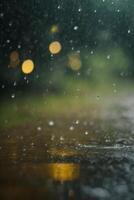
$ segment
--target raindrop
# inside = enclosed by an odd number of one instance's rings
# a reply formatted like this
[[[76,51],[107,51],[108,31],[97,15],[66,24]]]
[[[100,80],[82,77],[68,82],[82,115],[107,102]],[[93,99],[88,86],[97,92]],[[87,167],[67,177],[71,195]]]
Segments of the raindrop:
[[[48,125],[49,123],[49,126],[54,126],[54,121],[49,121]]]
[[[16,86],[17,85],[16,80],[13,84],[13,86]]]
[[[2,87],[3,90],[5,87],[4,83],[1,87]]]
[[[85,135],[88,135],[88,131],[85,131]]]
[[[83,124],[85,126],[87,126],[87,121],[84,121]]]
[[[39,125],[37,128],[38,131],[41,131],[42,129],[41,125],[40,127]]]
[[[128,31],[128,34],[132,33],[131,32],[130,28]]]
[[[107,55],[107,56],[108,61],[111,57],[111,55]]]
[[[0,13],[0,16],[1,18],[4,17],[4,13]]]
[[[12,22],[10,22],[9,24],[10,28],[12,26]]]
[[[74,30],[78,30],[78,26],[74,26],[73,30],[74,28]]]
[[[33,147],[35,145],[32,141],[31,146]]]
[[[21,47],[21,45],[18,45],[18,49],[22,48]]]
[[[74,126],[70,126],[69,130],[70,129],[72,132],[74,130]]]
[[[53,141],[55,139],[55,135],[52,135],[51,137],[51,141]]]
[[[60,138],[60,141],[64,141],[64,137],[62,135]]]
[[[99,100],[100,100],[100,96],[97,96],[96,99]]]
[[[11,97],[13,100],[15,98],[15,94],[12,94]]]
[[[76,120],[75,124],[76,122],[77,126],[79,124],[79,120]]]
[[[23,148],[23,152],[27,151],[26,150],[26,148]]]
[[[10,40],[5,41],[8,43],[10,43]]]
[[[114,88],[116,85],[115,83],[112,84]]]
[[[20,139],[23,140],[25,138],[22,136],[20,136]]]
[[[59,4],[57,8],[60,9],[61,9],[61,6]]]
[[[80,8],[79,7],[78,12],[81,12],[82,10],[82,8]]]

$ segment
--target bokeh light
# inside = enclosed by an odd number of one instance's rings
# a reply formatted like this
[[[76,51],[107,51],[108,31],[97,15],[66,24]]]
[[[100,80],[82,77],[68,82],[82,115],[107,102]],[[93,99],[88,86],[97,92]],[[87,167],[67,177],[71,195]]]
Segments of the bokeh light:
[[[52,25],[50,31],[52,34],[58,33],[59,32],[59,28],[58,25]]]
[[[34,64],[32,60],[28,59],[29,60],[25,60],[22,65],[22,69],[23,73],[28,74],[30,74],[34,69]]]
[[[80,60],[80,55],[77,53],[72,53],[68,55],[68,65],[72,70],[76,71],[80,70],[80,69],[82,65],[81,58]]]
[[[11,51],[10,58],[10,67],[14,68],[17,67],[17,66],[19,63],[20,62],[19,57],[19,53],[17,51],[13,51],[12,53]]]
[[[55,41],[51,43],[50,43],[49,47],[49,51],[53,54],[57,54],[61,51],[62,47],[60,42],[56,41]]]

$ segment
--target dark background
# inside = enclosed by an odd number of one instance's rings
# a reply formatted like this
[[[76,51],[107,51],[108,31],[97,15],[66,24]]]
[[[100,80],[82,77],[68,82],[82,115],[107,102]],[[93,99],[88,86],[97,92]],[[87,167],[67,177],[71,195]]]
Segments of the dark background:
[[[64,88],[65,77],[70,77],[77,78],[84,80],[93,80],[94,78],[93,73],[86,73],[94,71],[94,66],[90,62],[90,58],[89,54],[99,52],[99,56],[104,55],[110,50],[114,49],[116,55],[118,56],[116,52],[119,48],[119,54],[123,55],[119,57],[119,61],[116,66],[111,56],[112,72],[105,75],[116,77],[123,79],[133,79],[134,75],[134,61],[133,57],[134,49],[134,41],[133,37],[134,31],[134,4],[132,0],[116,1],[104,0],[63,0],[65,1],[57,0],[40,0],[18,1],[14,0],[10,1],[5,0],[0,2],[0,82],[3,92],[3,89],[14,87],[19,88],[38,88],[55,89],[60,90]],[[78,52],[82,61],[82,67],[79,73],[75,72],[67,67],[67,56],[69,52]],[[21,68],[22,62],[26,59],[32,59],[36,65],[34,72],[27,76],[21,72]],[[62,50],[58,55],[52,56],[48,49],[49,44],[54,40],[58,40],[62,45]],[[16,50],[19,54],[20,62],[16,68],[10,67],[10,53]],[[125,71],[121,60],[124,55],[127,57],[126,60],[127,65]],[[55,34],[51,32],[51,27],[54,25],[58,26],[58,30]],[[89,57],[88,65],[85,58],[85,57]],[[77,25],[77,30],[73,29]],[[101,75],[99,79],[104,79]],[[98,74],[98,71],[93,72]]]

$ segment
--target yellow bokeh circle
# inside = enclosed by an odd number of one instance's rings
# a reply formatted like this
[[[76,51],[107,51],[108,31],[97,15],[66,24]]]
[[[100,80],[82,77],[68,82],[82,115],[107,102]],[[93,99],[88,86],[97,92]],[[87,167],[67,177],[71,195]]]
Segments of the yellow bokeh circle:
[[[69,67],[73,70],[76,71],[80,70],[81,66],[82,68],[82,63],[80,57],[80,55],[76,53],[71,53],[68,57],[68,63]]]
[[[22,69],[23,73],[28,74],[30,74],[34,69],[34,64],[32,60],[28,59],[24,61],[22,65]]]
[[[61,42],[55,41],[51,43],[50,43],[49,47],[49,51],[53,54],[57,54],[61,51],[62,47],[60,43]]]

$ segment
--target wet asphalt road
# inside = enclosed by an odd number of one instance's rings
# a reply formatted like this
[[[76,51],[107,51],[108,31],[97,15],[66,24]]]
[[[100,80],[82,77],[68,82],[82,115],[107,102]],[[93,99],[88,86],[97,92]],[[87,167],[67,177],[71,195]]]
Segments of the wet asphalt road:
[[[129,200],[134,199],[134,130],[134,97],[129,97],[109,106],[109,108],[104,111],[99,119],[92,119],[92,117],[76,120],[75,118],[61,119],[60,118],[54,119],[54,123],[48,123],[48,119],[41,119],[36,124],[32,124],[7,130],[1,131],[0,142],[0,200],[13,199],[29,199],[62,200],[66,199],[89,200],[89,199],[94,200],[104,199],[113,200]]]

